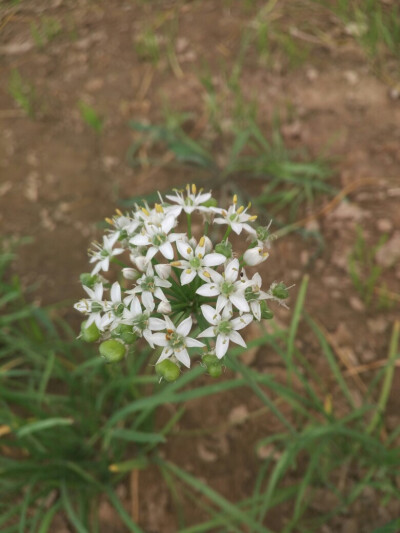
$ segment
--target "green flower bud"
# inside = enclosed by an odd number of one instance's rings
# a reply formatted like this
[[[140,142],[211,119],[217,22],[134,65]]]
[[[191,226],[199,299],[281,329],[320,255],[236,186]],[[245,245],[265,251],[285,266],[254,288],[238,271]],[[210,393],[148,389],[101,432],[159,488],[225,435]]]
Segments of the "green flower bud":
[[[87,329],[86,326],[87,321],[84,321],[81,326],[81,336],[83,340],[90,343],[90,342],[94,342],[98,340],[99,339],[101,334],[94,321]]]
[[[228,258],[231,258],[233,254],[232,253],[232,244],[228,241],[227,240],[220,243],[215,246],[215,252],[219,253],[223,255]]]
[[[97,276],[96,275],[92,275],[89,273],[82,273],[80,276],[80,280],[82,284],[83,285],[88,287],[91,288],[94,286],[97,280]]]
[[[211,365],[219,363],[219,360],[217,356],[213,354],[205,354],[202,358],[202,362],[208,367]]]
[[[281,282],[272,287],[272,295],[277,298],[280,299],[284,299],[288,298],[289,294],[288,290],[283,282]]]
[[[176,381],[180,374],[180,370],[179,366],[170,360],[166,359],[156,365],[155,367],[157,375],[163,378],[168,382],[172,382]]]
[[[112,335],[114,337],[120,337],[122,341],[126,344],[132,344],[136,341],[137,337],[135,333],[133,333],[132,326],[125,324],[120,324],[113,330]]]
[[[261,318],[264,319],[268,320],[273,318],[273,316],[274,316],[272,312],[269,308],[264,300],[261,300],[260,304],[261,314]]]
[[[218,204],[216,199],[214,198],[210,198],[210,199],[200,205],[207,207],[217,207]]]
[[[267,227],[259,226],[256,229],[256,231],[257,239],[261,241],[266,241],[270,237],[270,233]]]
[[[220,364],[213,364],[208,367],[208,369],[209,375],[214,378],[217,378],[221,376],[222,372],[222,365]]]
[[[117,340],[113,339],[109,339],[101,343],[99,347],[101,357],[104,357],[107,363],[112,363],[121,361],[124,357],[125,353],[125,347],[122,343]]]

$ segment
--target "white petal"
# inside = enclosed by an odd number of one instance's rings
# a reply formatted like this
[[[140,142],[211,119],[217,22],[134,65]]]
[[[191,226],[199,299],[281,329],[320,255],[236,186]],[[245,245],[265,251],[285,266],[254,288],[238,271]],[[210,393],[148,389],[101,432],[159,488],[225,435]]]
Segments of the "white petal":
[[[111,288],[111,299],[113,303],[121,302],[121,288],[118,282],[114,282]]]
[[[261,309],[259,301],[253,301],[251,302],[250,303],[250,307],[253,314],[258,321],[262,320],[261,319]]]
[[[209,327],[198,335],[198,338],[207,337],[214,337],[215,333],[214,331],[214,327]]]
[[[193,347],[204,347],[205,345],[205,344],[195,339],[188,337],[186,340],[186,346],[190,348]]]
[[[168,241],[161,245],[159,249],[162,254],[166,259],[171,260],[174,258],[174,252],[171,243]]]
[[[182,272],[180,280],[181,280],[181,284],[184,285],[189,284],[196,276],[196,271],[189,268],[190,269],[184,270]],[[190,272],[186,271],[189,270],[190,270]]]
[[[166,328],[175,331],[176,329],[176,328],[174,324],[171,319],[167,316],[164,317],[166,324]]]
[[[231,224],[232,229],[235,233],[239,235],[241,233],[242,229],[242,224],[233,222]]]
[[[251,314],[245,314],[231,321],[231,323],[234,329],[237,330],[243,329],[245,327],[251,322],[252,322],[253,318]]]
[[[154,299],[152,293],[148,291],[144,291],[142,294],[142,302],[145,308],[149,310],[149,311],[153,311],[155,307],[155,304]]]
[[[187,317],[186,319],[181,322],[178,326],[176,330],[179,334],[185,337],[188,335],[192,327],[192,319],[191,317]]]
[[[174,353],[177,359],[188,368],[190,368],[190,358],[188,353],[186,349],[183,349],[179,351],[175,351]]]
[[[220,359],[225,355],[228,349],[229,345],[229,337],[220,334],[217,338],[216,347],[216,356]]]
[[[164,320],[157,318],[151,317],[150,319],[149,317],[148,325],[149,329],[153,331],[160,331],[166,329],[166,324]]]
[[[213,283],[207,283],[197,289],[196,293],[202,296],[207,296],[209,297],[219,295],[220,291],[217,286]]]
[[[159,249],[153,246],[149,248],[147,253],[146,256],[146,261],[150,262],[153,257],[157,254],[158,250]]]
[[[248,347],[247,346],[244,340],[240,334],[236,331],[231,331],[229,335],[229,337],[231,341],[244,347]]]
[[[204,317],[207,321],[209,323],[213,325],[217,325],[219,317],[217,312],[216,311],[213,307],[207,304],[205,304],[201,306],[201,310]]]
[[[164,333],[154,333],[149,336],[149,337],[153,343],[159,346],[168,346],[168,341],[166,338],[166,334]]]
[[[209,267],[215,266],[223,264],[226,260],[226,258],[223,254],[215,253],[211,253],[207,255],[203,258],[202,262],[204,266]]]
[[[256,230],[248,224],[247,223],[243,223],[245,224],[242,224],[243,229],[244,229],[249,233],[255,235],[256,235]]]
[[[168,264],[158,264],[154,267],[157,274],[161,279],[165,280],[170,276],[171,270],[171,266]]]
[[[169,215],[162,221],[161,227],[164,233],[168,234],[171,229],[175,226],[176,222],[175,216]]]
[[[227,224],[227,221],[223,218],[215,218],[214,221],[214,223],[221,224]]]
[[[168,358],[172,355],[173,351],[170,347],[165,347],[167,348],[164,348],[159,358],[156,363],[156,364]]]
[[[236,281],[236,280],[238,276],[240,267],[239,266],[239,262],[237,258],[235,258],[229,262],[225,269],[225,279],[232,282]]]
[[[204,194],[199,194],[196,198],[196,204],[201,204],[207,201],[211,198],[211,193],[202,193]]]
[[[216,306],[217,313],[220,313],[221,311],[226,305],[229,301],[228,298],[222,295],[219,295]]]
[[[163,301],[167,301],[166,297],[161,289],[162,288],[157,287],[154,292],[154,296],[158,299]]]
[[[181,241],[177,241],[176,244],[179,254],[186,260],[190,260],[193,256],[193,251],[190,245],[186,242]]]
[[[136,235],[129,240],[130,244],[132,244],[138,246],[144,246],[150,244],[150,240],[148,236],[146,235],[138,234],[140,235]]]
[[[231,294],[229,298],[233,305],[240,311],[245,312],[249,312],[250,308],[248,303],[245,298],[243,294],[239,294],[235,293],[237,294]]]

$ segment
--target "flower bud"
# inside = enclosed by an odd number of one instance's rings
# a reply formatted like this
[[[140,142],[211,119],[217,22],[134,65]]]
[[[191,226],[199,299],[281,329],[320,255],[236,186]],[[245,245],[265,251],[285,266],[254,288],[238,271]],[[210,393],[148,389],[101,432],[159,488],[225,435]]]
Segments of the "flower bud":
[[[212,241],[211,240],[208,236],[204,236],[205,244],[205,251],[206,253],[210,253],[212,251],[213,247]]]
[[[109,339],[101,343],[99,347],[100,355],[105,359],[107,363],[112,363],[121,361],[124,357],[125,353],[125,347],[122,343],[117,340],[113,339]]]
[[[256,232],[257,238],[259,241],[263,241],[263,242],[268,240],[270,236],[269,227],[258,226],[256,229]]]
[[[229,241],[225,241],[220,243],[215,246],[215,252],[219,253],[223,255],[228,258],[231,258],[233,254],[232,253],[232,245]]]
[[[81,336],[84,341],[89,342],[93,342],[97,341],[100,337],[100,332],[95,323],[93,322],[90,326],[86,328],[86,325],[87,321],[84,321],[81,326]]]
[[[170,303],[167,301],[161,301],[157,308],[157,312],[158,312],[165,315],[170,314],[172,309]]]
[[[261,314],[261,318],[264,319],[268,320],[273,318],[273,316],[274,316],[272,312],[269,308],[265,301],[266,300],[261,300],[260,303]]]
[[[272,295],[276,298],[280,299],[284,299],[288,298],[289,294],[288,290],[286,286],[283,282],[279,282],[281,283],[271,285],[271,289]]]
[[[158,264],[154,267],[157,274],[161,279],[166,280],[170,276],[171,272],[171,266],[168,264]]]
[[[218,358],[215,354],[209,353],[204,355],[203,354],[202,361],[207,367],[211,365],[219,363],[219,359]]]
[[[244,261],[247,265],[251,266],[255,266],[261,263],[267,259],[269,255],[269,253],[268,252],[264,252],[262,248],[260,247],[256,247],[246,250],[246,251],[243,256]]]
[[[89,273],[82,273],[80,276],[80,280],[82,284],[82,285],[86,286],[90,288],[93,288],[97,280],[97,275],[92,275]]]
[[[208,367],[208,372],[211,377],[216,378],[220,377],[222,373],[222,365],[220,364],[213,364]]]
[[[123,277],[128,280],[137,280],[140,276],[140,274],[136,269],[132,268],[123,268],[122,271]]]
[[[163,378],[168,382],[176,381],[180,374],[180,370],[179,366],[170,360],[166,359],[155,365],[157,375]]]

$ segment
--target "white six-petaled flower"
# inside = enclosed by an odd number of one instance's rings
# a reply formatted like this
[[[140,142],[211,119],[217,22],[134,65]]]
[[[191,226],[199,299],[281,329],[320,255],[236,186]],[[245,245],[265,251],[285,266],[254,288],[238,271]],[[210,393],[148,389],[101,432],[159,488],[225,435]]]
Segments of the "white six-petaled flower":
[[[103,237],[103,247],[99,244],[95,244],[95,250],[91,252],[90,263],[96,262],[96,264],[92,271],[92,275],[97,274],[101,270],[107,272],[109,269],[110,259],[114,256],[121,254],[125,251],[123,248],[113,248],[117,241],[119,236],[118,232],[111,235]]]
[[[197,195],[197,187],[193,184],[191,188],[187,184],[185,197],[184,192],[176,189],[174,191],[176,195],[166,195],[167,199],[179,205],[179,209],[178,216],[182,210],[188,214],[193,213],[196,209],[202,211],[205,209],[208,209],[201,205],[208,201],[211,197],[211,193],[203,193],[201,189]]]
[[[250,204],[245,209],[243,205],[237,208],[237,198],[235,194],[233,200],[233,204],[226,210],[219,208],[210,208],[219,216],[214,219],[214,223],[219,224],[227,224],[236,234],[240,235],[243,229],[249,233],[249,234],[256,235],[256,230],[248,223],[256,220],[258,216],[246,214]]]

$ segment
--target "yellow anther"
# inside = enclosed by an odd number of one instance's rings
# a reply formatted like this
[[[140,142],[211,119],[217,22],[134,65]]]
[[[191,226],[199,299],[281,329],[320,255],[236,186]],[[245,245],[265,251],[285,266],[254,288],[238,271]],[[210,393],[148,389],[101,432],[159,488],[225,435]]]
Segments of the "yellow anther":
[[[186,185],[186,189],[189,195],[190,192],[190,185],[188,184]]]
[[[236,193],[233,197],[233,203],[236,204],[237,204],[238,199]]]
[[[114,221],[110,218],[106,217],[105,220],[108,224],[113,225],[114,223]]]
[[[181,262],[179,261],[173,261],[175,262],[171,262],[170,265],[173,267],[177,267],[181,266]]]
[[[253,203],[249,202],[247,208],[247,209],[251,209],[250,208],[252,204]]]
[[[261,254],[262,256],[267,258],[269,255],[269,253],[268,252],[264,252]]]
[[[160,205],[162,204],[159,204],[155,203],[155,208],[158,213],[163,213],[164,211],[162,206]]]
[[[202,247],[204,246],[205,242],[205,238],[204,236],[202,237],[201,238],[199,242],[199,246]]]
[[[244,210],[244,206],[240,206],[237,211],[237,214],[239,214],[243,212]]]
[[[118,209],[115,210],[116,212],[119,216],[123,216],[123,214],[120,209],[116,208]]]
[[[196,194],[197,190],[196,185],[194,184],[192,184],[192,194]]]
[[[190,269],[191,268],[187,269],[184,271],[188,274],[189,274],[193,271]]]
[[[187,248],[187,253],[190,254],[192,253],[192,249],[190,248],[191,247]]]
[[[146,208],[142,207],[141,209],[143,213],[147,216],[150,216],[150,214]]]
[[[198,254],[198,258],[201,259],[203,258],[203,254],[199,253]]]
[[[207,271],[203,271],[203,275],[208,278],[211,278],[211,276],[209,272]]]
[[[222,212],[222,215],[226,217],[227,215],[227,213],[224,209]]]
[[[259,217],[256,215],[254,215],[248,218],[250,219],[247,220],[251,221],[254,221]]]

